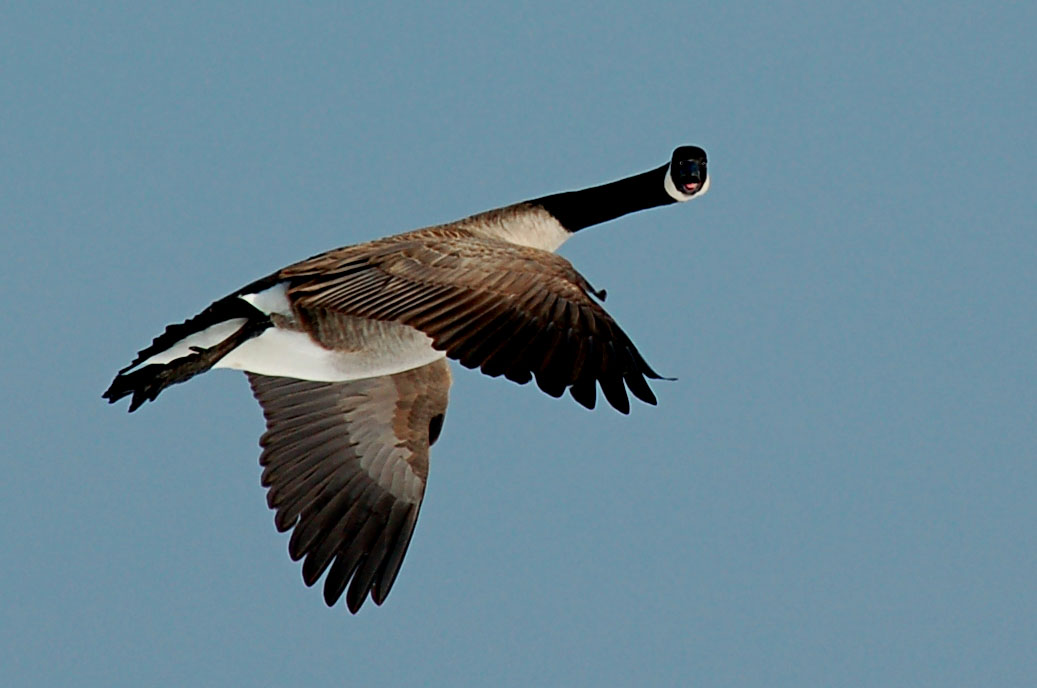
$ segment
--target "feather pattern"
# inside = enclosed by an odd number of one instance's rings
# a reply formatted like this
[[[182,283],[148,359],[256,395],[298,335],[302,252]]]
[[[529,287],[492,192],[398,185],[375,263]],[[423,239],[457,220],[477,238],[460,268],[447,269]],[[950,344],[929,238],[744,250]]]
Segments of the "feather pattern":
[[[345,382],[318,382],[249,374],[250,383],[266,417],[267,432],[261,437],[263,480],[279,531],[293,530],[288,551],[294,560],[303,559],[303,579],[311,586],[326,572],[325,599],[332,605],[345,593],[349,609],[355,613],[368,595],[381,605],[393,584],[413,532],[427,480],[431,433],[438,430],[446,409],[450,380],[449,365],[442,358],[422,367],[392,375]]]
[[[417,231],[322,254],[283,269],[274,278],[287,284],[286,294],[302,326],[328,347],[341,344],[340,330],[356,319],[399,323],[417,329],[432,339],[432,346],[467,367],[522,383],[535,379],[542,390],[556,398],[569,389],[574,399],[592,409],[596,381],[611,404],[623,413],[630,411],[625,389],[648,404],[656,401],[645,379],[661,378],[643,359],[627,335],[595,299],[593,287],[569,262],[553,253],[484,236],[453,224]],[[598,356],[591,339],[596,339],[607,356]],[[581,380],[579,391],[572,389]]]
[[[709,186],[705,151],[693,145],[676,148],[669,164],[607,184],[549,195],[475,215],[461,220],[323,253],[268,275],[218,300],[195,317],[170,326],[118,373],[103,396],[111,402],[130,396],[131,412],[169,387],[214,368],[245,370],[268,424],[261,441],[262,480],[278,531],[289,532],[288,554],[302,563],[303,581],[312,586],[324,576],[323,593],[329,606],[343,597],[355,613],[369,596],[380,605],[394,584],[418,518],[428,473],[429,450],[442,429],[451,380],[446,356],[486,374],[524,384],[534,380],[544,393],[557,398],[567,392],[580,404],[593,410],[599,386],[606,401],[622,413],[630,412],[629,394],[651,405],[657,402],[647,380],[660,378],[601,304],[606,297],[554,251],[576,231],[629,213],[699,197]]]

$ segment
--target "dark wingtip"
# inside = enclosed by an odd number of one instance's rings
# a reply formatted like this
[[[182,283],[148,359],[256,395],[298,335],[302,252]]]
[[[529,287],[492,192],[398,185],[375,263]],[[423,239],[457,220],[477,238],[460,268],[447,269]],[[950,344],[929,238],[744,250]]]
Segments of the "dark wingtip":
[[[643,374],[650,379],[670,381],[676,381],[677,377],[667,377],[660,374],[655,371],[636,350],[632,348],[631,353],[634,356],[637,366]]]
[[[609,404],[618,411],[626,416],[630,411],[629,399],[626,392],[626,388],[622,379],[618,379],[614,380],[602,377],[599,381],[604,395]]]
[[[627,386],[630,391],[636,398],[645,403],[651,405],[657,405],[657,399],[645,379],[639,374],[629,374],[624,377]]]
[[[541,371],[537,371],[535,377],[537,385],[543,392],[554,398],[559,398],[565,393],[566,387],[564,383],[552,378],[546,374],[542,373]]]
[[[569,392],[573,399],[588,410],[594,410],[596,403],[596,386],[594,378],[584,378],[576,382],[569,388]]]
[[[342,591],[329,588],[329,586],[326,581],[323,591],[323,598],[326,605],[330,608],[335,607],[342,594]]]
[[[369,590],[365,589],[360,593],[353,593],[351,584],[351,588],[346,595],[346,603],[347,607],[352,614],[356,615],[367,598]]]

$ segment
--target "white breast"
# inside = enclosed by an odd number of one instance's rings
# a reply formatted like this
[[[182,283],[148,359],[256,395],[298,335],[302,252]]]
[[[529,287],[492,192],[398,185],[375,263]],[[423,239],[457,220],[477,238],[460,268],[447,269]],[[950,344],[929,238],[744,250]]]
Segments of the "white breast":
[[[562,226],[560,222],[543,208],[524,203],[476,214],[454,224],[479,236],[491,237],[511,243],[551,252],[556,251],[572,234]]]

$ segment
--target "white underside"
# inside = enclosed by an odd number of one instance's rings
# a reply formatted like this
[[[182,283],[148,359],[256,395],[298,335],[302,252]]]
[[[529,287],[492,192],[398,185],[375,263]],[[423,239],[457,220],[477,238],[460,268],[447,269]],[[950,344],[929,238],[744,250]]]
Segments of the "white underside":
[[[333,382],[389,375],[422,366],[444,357],[445,353],[432,348],[432,340],[422,332],[403,324],[356,318],[339,322],[339,329],[344,341],[342,349],[330,349],[320,345],[305,332],[286,328],[270,327],[258,336],[244,342],[216,363],[213,367],[241,370],[264,375]],[[136,367],[152,364],[165,364],[193,353],[192,347],[208,348],[217,344],[235,333],[247,321],[243,318],[236,318],[215,325],[181,340],[168,349],[145,360]],[[284,284],[277,284],[261,292],[241,295],[242,299],[268,315],[277,314],[291,321],[293,317]]]
[[[399,324],[368,321],[358,323],[359,329],[366,329],[368,334],[362,348],[354,351],[344,351],[328,349],[320,345],[304,332],[275,328],[269,328],[260,335],[245,342],[219,361],[214,367],[248,371],[264,375],[319,381],[345,381],[394,374],[430,363],[445,356],[444,352],[431,348],[432,340],[418,330]]]
[[[432,349],[432,340],[421,332],[405,325],[357,318],[339,324],[348,341],[348,350],[330,349],[320,345],[305,332],[274,327],[268,329],[258,336],[245,342],[219,361],[214,367],[243,370],[260,374],[318,381],[342,381],[389,375],[422,366],[444,357],[445,353]],[[285,286],[282,282],[261,292],[240,297],[264,313],[293,317]]]

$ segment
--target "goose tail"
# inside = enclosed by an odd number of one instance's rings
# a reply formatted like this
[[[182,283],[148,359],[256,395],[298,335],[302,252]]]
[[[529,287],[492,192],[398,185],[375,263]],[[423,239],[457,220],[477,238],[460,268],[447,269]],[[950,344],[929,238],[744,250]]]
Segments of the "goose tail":
[[[131,397],[128,411],[133,412],[146,401],[154,401],[163,389],[191,378],[210,369],[222,358],[246,341],[257,336],[273,324],[269,316],[235,294],[215,302],[196,316],[182,323],[171,325],[146,348],[140,351],[134,361],[118,373],[102,397],[113,403],[127,396]]]

